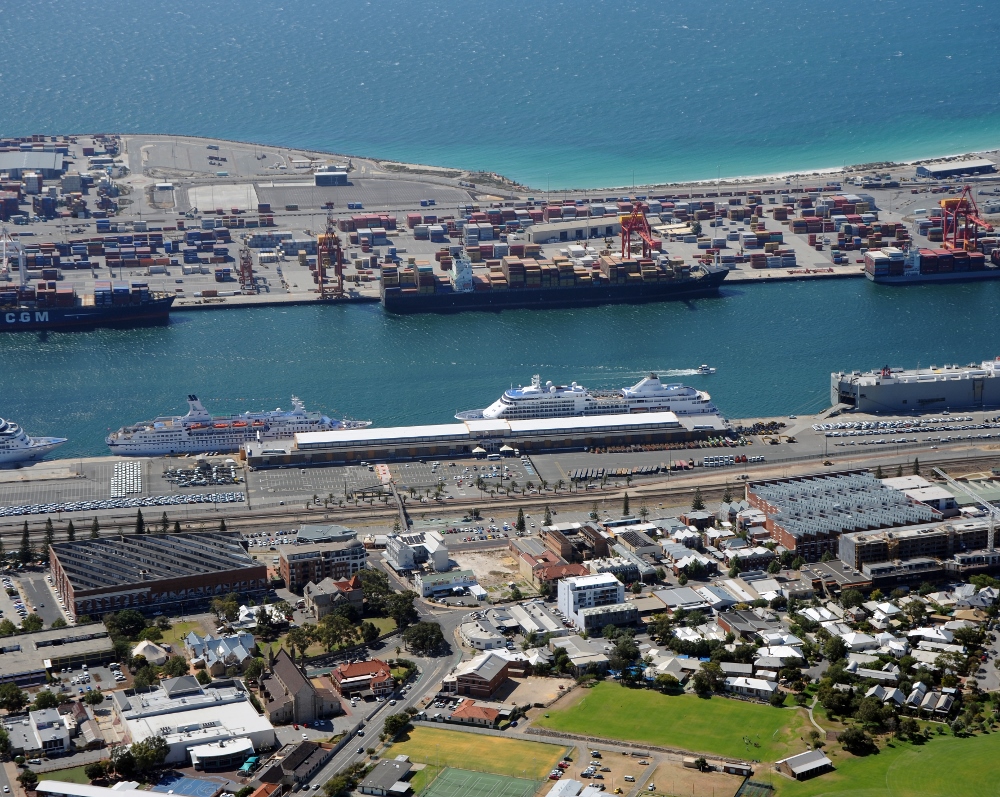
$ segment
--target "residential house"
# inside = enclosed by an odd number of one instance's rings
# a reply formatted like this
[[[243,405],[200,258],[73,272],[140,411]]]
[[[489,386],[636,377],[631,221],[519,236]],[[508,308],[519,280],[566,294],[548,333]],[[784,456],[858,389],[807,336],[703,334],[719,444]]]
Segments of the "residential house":
[[[767,680],[742,676],[730,676],[725,679],[725,691],[739,695],[764,700],[768,700],[778,689],[777,683]]]
[[[342,663],[332,670],[330,677],[334,688],[338,694],[347,697],[359,693],[363,696],[383,697],[392,693],[395,688],[395,681],[390,668],[386,662],[376,659],[370,659],[365,661]]]
[[[303,596],[305,603],[305,610],[317,620],[321,619],[338,606],[345,604],[354,608],[360,613],[363,609],[363,586],[360,578],[356,573],[351,578],[339,581],[328,577],[317,583],[311,581],[303,588]]]
[[[239,672],[243,672],[254,656],[256,645],[253,635],[245,632],[223,637],[216,637],[210,634],[202,638],[196,631],[191,631],[184,639],[185,650],[195,669],[206,668],[214,677],[224,676],[230,667],[236,668]]]
[[[496,726],[500,720],[501,712],[497,709],[488,706],[478,705],[473,699],[463,699],[450,716],[451,721],[471,725],[491,728]]]

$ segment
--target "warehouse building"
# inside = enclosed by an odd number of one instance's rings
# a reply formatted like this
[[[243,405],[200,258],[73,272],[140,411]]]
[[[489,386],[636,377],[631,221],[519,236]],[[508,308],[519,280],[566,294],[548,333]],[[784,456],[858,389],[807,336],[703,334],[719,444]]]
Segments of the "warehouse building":
[[[64,154],[53,151],[22,151],[18,152],[0,152],[0,173],[7,173],[11,180],[20,180],[24,173],[31,172],[38,173],[46,180],[58,179],[64,170]]]
[[[181,613],[206,605],[213,597],[233,593],[243,596],[262,596],[267,588],[266,566],[255,561],[248,553],[239,533],[204,533],[131,535],[57,543],[50,546],[49,553],[54,586],[64,597],[68,610],[74,615],[100,615],[126,608]]]
[[[593,217],[584,217],[538,224],[534,224],[527,229],[526,236],[529,243],[543,244],[618,237],[621,232],[621,224],[618,216],[600,217]]]
[[[106,627],[101,623],[91,623],[83,625],[61,628],[16,635],[0,639],[0,683],[12,682],[23,688],[45,683],[49,672],[59,672],[63,667],[77,669],[83,665],[94,666],[114,661],[114,648]]]
[[[639,445],[699,440],[725,432],[727,427],[719,415],[679,417],[669,412],[518,420],[468,420],[460,423],[423,426],[376,428],[295,434],[294,439],[246,443],[241,453],[252,469],[377,460],[393,460],[456,456],[496,452],[507,453],[576,450],[592,447]]]
[[[941,179],[964,175],[983,174],[993,173],[997,171],[996,166],[993,162],[985,159],[975,159],[971,160],[934,162],[916,166],[916,176]]]

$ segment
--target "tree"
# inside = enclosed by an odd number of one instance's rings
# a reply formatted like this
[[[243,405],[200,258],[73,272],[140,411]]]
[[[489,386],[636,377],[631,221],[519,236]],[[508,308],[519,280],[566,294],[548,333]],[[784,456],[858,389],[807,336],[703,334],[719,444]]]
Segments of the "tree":
[[[305,654],[312,641],[312,637],[310,631],[303,626],[290,629],[285,638],[287,645],[291,648],[298,651],[300,661],[304,661]]]
[[[98,539],[100,535],[100,526],[98,518],[95,516],[92,521],[90,533],[90,539]]]
[[[519,508],[516,521],[515,526],[516,531],[522,534],[526,531],[526,523],[523,508]]]
[[[25,769],[17,776],[17,780],[26,791],[33,790],[38,781],[38,775],[33,771],[29,769]]]
[[[884,477],[881,465],[880,465],[876,467],[875,478],[881,481]]]
[[[365,643],[370,645],[376,641],[380,635],[379,628],[373,623],[369,621],[366,621],[361,624],[361,636]]]
[[[899,478],[903,476],[903,471],[901,463],[897,468],[895,476]]]
[[[739,559],[735,556],[734,558],[728,572],[729,577],[733,578],[737,577],[740,571]]]
[[[258,680],[264,672],[264,660],[260,657],[253,657],[244,670],[244,677],[248,680]]]
[[[435,622],[419,622],[403,631],[403,640],[409,650],[419,654],[430,654],[443,647],[445,640],[440,625]]]
[[[91,782],[106,779],[108,768],[107,761],[99,760],[84,766],[84,773]]]
[[[173,529],[173,533],[178,534],[182,533],[181,525],[180,524],[179,520],[175,520],[174,523]]]
[[[859,589],[846,589],[841,596],[841,605],[845,608],[855,608],[861,606],[864,602],[864,596]]]
[[[134,531],[135,535],[140,535],[145,534],[145,522],[140,508],[137,512]]]
[[[28,696],[21,689],[11,682],[0,684],[0,708],[6,709],[10,713],[14,713],[18,712],[28,704]]]
[[[622,516],[627,518],[630,514],[630,500],[628,492],[625,492],[623,497],[622,508]]]
[[[915,457],[913,465],[913,475],[920,475],[920,468],[919,459]]]
[[[10,619],[3,619],[0,623],[0,638],[14,635],[18,629]]]
[[[387,615],[396,621],[398,627],[402,630],[420,618],[413,603],[418,596],[414,591],[408,590],[403,592],[389,595],[385,602]]]
[[[141,613],[134,609],[124,609],[118,612],[106,615],[104,621],[112,637],[122,637],[129,640],[137,640],[139,635],[146,626],[146,619]]]
[[[673,675],[669,673],[661,673],[656,676],[654,683],[661,692],[668,693],[677,691],[680,686],[679,680]]]
[[[781,568],[781,564],[779,559],[775,557],[769,564],[766,571],[770,574],[776,574],[780,572]]]
[[[851,726],[840,733],[839,740],[844,749],[855,755],[865,755],[874,751],[875,745],[872,737],[856,726]]]
[[[99,688],[90,692],[85,693],[84,698],[83,698],[86,703],[92,706],[96,706],[101,704],[105,701],[105,696]]]
[[[54,541],[54,528],[51,517],[47,517],[45,522],[44,543],[44,549],[43,553],[47,556],[50,547]]]
[[[331,652],[338,647],[348,646],[356,640],[357,628],[342,614],[332,612],[324,617],[317,628],[316,635],[327,651]]]
[[[30,709],[34,711],[57,708],[60,702],[59,697],[48,689],[40,690],[36,695],[33,703]]]
[[[161,629],[154,625],[145,628],[141,631],[138,637],[139,640],[144,640],[156,643],[162,639],[163,635]]]
[[[688,576],[683,570],[678,577],[678,584],[681,586],[685,586],[688,582]]]
[[[524,598],[522,592],[517,584],[513,584],[515,585],[510,589],[510,594],[511,600],[516,601],[520,601]]]
[[[552,516],[551,511],[548,505],[545,506],[543,524],[546,526],[552,526]]]
[[[75,541],[76,532],[75,530],[75,526],[72,520],[70,520],[67,526],[67,541],[71,542]]]
[[[5,727],[0,723],[0,756],[8,755],[10,751],[10,743],[9,734]]]
[[[785,705],[786,694],[778,688],[769,696],[769,702],[772,707],[781,708]]]
[[[637,580],[632,585],[631,590],[633,594],[641,594],[643,587],[642,582]]]
[[[824,645],[823,652],[827,659],[831,662],[839,661],[847,656],[848,648],[846,643],[840,636],[831,636]]]
[[[188,674],[189,669],[187,660],[183,657],[179,655],[173,655],[163,664],[163,674],[170,677],[180,677]]]
[[[872,697],[865,697],[860,702],[857,713],[857,718],[866,726],[877,729],[882,725],[882,702],[878,698]]]
[[[169,752],[169,746],[162,736],[151,736],[144,740],[131,744],[130,751],[135,763],[136,773],[142,774],[157,768],[163,764]]]
[[[727,480],[722,500],[723,503],[731,503],[733,500],[732,492],[729,484]]]
[[[695,673],[693,681],[696,692],[701,695],[709,694],[720,689],[724,683],[725,677],[720,665],[716,662],[703,662],[701,668]]]
[[[198,682],[203,685],[207,685],[212,682],[212,678],[211,674],[207,672],[207,670],[202,669],[198,670],[195,677]]]
[[[18,555],[18,559],[21,564],[28,564],[34,559],[34,552],[31,545],[27,521],[24,521]]]
[[[393,739],[410,725],[410,715],[404,712],[390,715],[384,720],[384,731],[388,739]]]
[[[162,534],[167,534],[169,530],[169,522],[168,517],[166,512],[164,511],[161,517],[160,530]]]
[[[108,763],[108,771],[122,778],[128,779],[134,775],[136,770],[134,758],[128,747],[121,745],[116,745],[111,748]]]
[[[40,631],[44,627],[44,623],[42,619],[39,615],[33,613],[28,615],[22,620],[21,625],[22,632],[30,633]]]
[[[156,674],[154,670],[150,665],[147,664],[137,670],[133,677],[133,683],[137,689],[148,689],[156,680]]]
[[[792,560],[791,565],[792,569],[797,570],[801,569],[806,563],[805,559],[801,556],[797,556]]]
[[[646,521],[649,515],[649,510],[644,501],[640,506],[639,513],[640,518],[644,522]]]
[[[220,521],[219,528],[219,532],[223,533],[227,531],[227,528],[226,523],[224,518],[223,517]]]

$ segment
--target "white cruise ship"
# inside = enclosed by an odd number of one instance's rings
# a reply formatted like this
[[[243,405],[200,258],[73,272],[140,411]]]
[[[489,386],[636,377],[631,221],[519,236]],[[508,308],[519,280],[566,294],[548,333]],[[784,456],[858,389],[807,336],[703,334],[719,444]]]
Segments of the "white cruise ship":
[[[293,409],[212,417],[195,395],[188,395],[189,410],[185,416],[162,416],[149,421],[123,427],[105,438],[112,453],[129,456],[159,456],[216,452],[223,453],[238,451],[243,443],[256,440],[287,439],[301,432],[316,432],[369,427],[370,421],[335,420],[316,412],[307,412],[302,402],[296,397],[292,397]]]
[[[67,442],[66,438],[46,437],[29,437],[16,423],[0,418],[0,466],[16,465],[20,463],[40,460],[51,451]]]
[[[672,412],[679,416],[719,414],[708,393],[677,383],[663,383],[656,374],[650,374],[633,386],[616,391],[590,391],[574,382],[567,386],[556,385],[549,381],[542,385],[539,375],[534,375],[530,386],[509,389],[496,401],[487,408],[456,413],[458,420],[496,419],[520,420],[525,419],[653,412]]]

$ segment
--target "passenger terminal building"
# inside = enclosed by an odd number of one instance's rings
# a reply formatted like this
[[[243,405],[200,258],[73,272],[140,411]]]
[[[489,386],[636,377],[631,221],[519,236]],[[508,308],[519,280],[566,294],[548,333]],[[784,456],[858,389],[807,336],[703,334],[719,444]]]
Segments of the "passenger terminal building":
[[[595,447],[682,443],[720,435],[727,429],[724,421],[716,415],[679,417],[671,412],[516,420],[471,420],[450,424],[329,431],[296,434],[292,440],[245,443],[242,453],[251,469],[362,461],[466,456],[472,454],[539,453]]]

